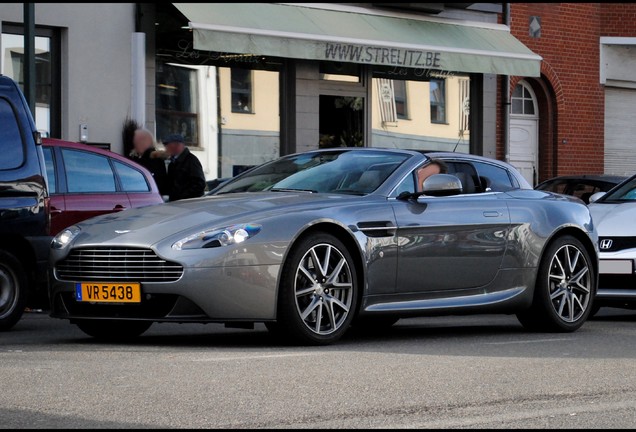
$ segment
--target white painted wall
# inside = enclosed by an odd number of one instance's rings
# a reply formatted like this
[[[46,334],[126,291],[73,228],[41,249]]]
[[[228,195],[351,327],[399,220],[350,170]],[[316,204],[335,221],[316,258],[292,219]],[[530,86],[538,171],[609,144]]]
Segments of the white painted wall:
[[[79,141],[79,124],[84,123],[88,124],[89,142],[111,142],[111,150],[122,153],[121,131],[124,120],[131,112],[131,36],[135,29],[135,3],[35,3],[35,24],[61,28],[61,103],[62,139]],[[23,3],[0,3],[0,23],[23,24]]]

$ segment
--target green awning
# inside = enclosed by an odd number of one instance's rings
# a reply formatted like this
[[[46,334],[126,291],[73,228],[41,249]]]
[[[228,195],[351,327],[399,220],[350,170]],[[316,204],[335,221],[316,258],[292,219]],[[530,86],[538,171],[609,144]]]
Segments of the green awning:
[[[469,72],[536,77],[540,75],[541,58],[511,35],[507,26],[489,23],[479,23],[430,17],[385,16],[366,8],[345,8],[341,10],[327,10],[305,4],[240,3],[180,3],[174,4],[189,21],[193,34],[194,50],[261,55],[301,59],[322,60],[414,68],[432,69],[453,72]]]

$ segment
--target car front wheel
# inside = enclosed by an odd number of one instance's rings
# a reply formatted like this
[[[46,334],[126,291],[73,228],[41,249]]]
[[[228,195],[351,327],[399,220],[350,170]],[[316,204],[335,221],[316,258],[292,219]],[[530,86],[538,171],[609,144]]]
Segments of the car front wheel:
[[[358,292],[356,269],[351,255],[342,242],[330,234],[318,233],[306,237],[298,243],[290,253],[284,268],[279,289],[279,307],[276,328],[297,343],[319,345],[333,343],[345,333],[353,318],[356,309]]]
[[[535,331],[558,332],[572,332],[581,327],[590,314],[596,289],[596,279],[590,256],[583,244],[573,236],[565,235],[552,242],[545,251],[540,263],[532,306],[527,310],[518,314],[517,317],[524,327]]]
[[[25,271],[20,262],[11,254],[4,251],[0,251],[0,331],[10,329],[19,321],[23,314],[26,305],[27,297],[27,279]]]
[[[144,321],[110,320],[87,320],[78,320],[73,322],[85,333],[97,339],[116,342],[117,341],[125,341],[133,339],[139,336],[151,327],[152,322]]]

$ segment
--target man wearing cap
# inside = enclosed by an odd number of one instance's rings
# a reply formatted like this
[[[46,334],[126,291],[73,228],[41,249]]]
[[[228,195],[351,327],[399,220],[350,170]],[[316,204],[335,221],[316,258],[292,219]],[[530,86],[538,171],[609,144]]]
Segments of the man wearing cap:
[[[170,156],[170,162],[168,166],[168,189],[169,201],[173,201],[190,198],[201,197],[204,193],[206,182],[204,173],[200,162],[197,157],[193,155],[185,145],[183,136],[178,134],[174,134],[165,138],[163,142],[166,151]]]

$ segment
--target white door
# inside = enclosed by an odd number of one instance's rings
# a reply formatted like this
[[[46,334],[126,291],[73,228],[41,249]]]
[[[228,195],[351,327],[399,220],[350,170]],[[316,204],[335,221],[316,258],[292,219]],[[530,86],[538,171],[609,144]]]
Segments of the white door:
[[[526,180],[533,186],[535,186],[535,174],[537,170],[538,160],[538,156],[537,152],[538,146],[538,119],[533,119],[511,118],[510,123],[510,163],[519,170]]]
[[[511,100],[510,134],[509,135],[510,145],[509,150],[510,164],[517,168],[524,177],[532,186],[536,186],[536,178],[538,171],[538,113],[535,95],[529,85],[522,80],[515,88]]]

